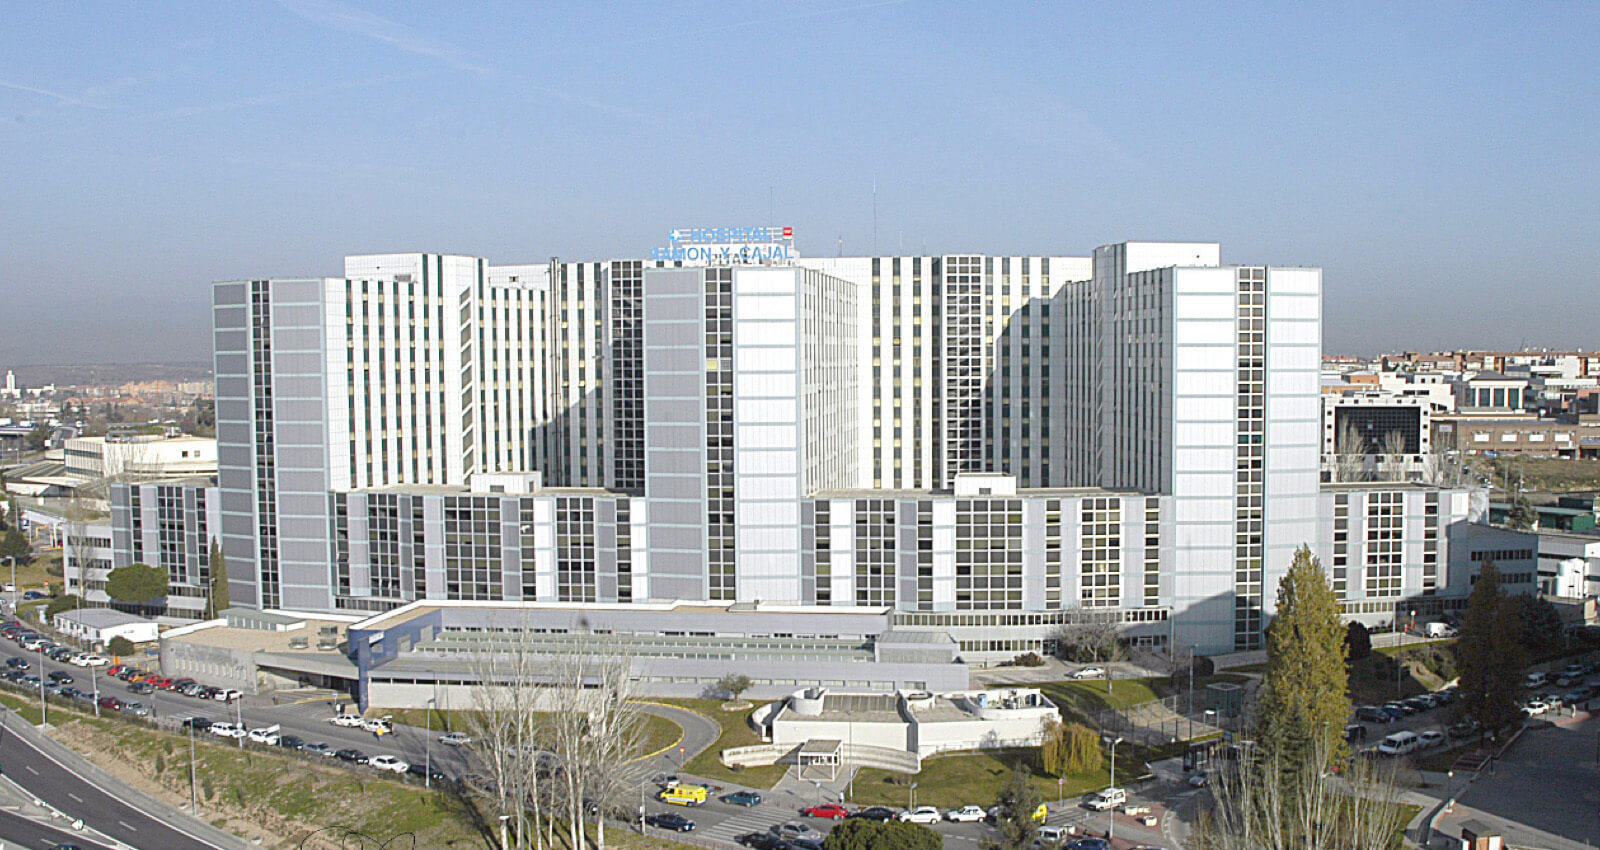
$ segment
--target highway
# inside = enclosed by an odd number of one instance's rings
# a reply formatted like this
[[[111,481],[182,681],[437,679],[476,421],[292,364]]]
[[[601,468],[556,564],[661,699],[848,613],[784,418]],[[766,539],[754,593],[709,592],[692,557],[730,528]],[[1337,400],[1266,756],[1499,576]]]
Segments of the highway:
[[[5,711],[5,730],[0,742],[0,766],[12,781],[71,818],[82,819],[86,825],[115,840],[142,850],[232,850],[232,846],[223,847],[192,835],[182,826],[171,824],[124,801],[118,794],[122,789],[107,790],[59,761],[36,742],[40,733],[18,720],[14,714]],[[13,838],[7,829],[0,832],[8,840],[23,840],[24,836]],[[49,846],[34,842],[27,846]]]
[[[86,850],[111,850],[104,845],[90,841],[73,831],[55,829],[7,811],[0,810],[0,845],[7,850],[11,848],[52,848],[62,843],[72,843]]]

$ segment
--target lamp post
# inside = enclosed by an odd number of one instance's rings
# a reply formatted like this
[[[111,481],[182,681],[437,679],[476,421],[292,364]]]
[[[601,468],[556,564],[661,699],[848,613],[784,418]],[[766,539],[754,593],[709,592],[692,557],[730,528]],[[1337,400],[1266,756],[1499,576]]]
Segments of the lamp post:
[[[1449,812],[1453,811],[1454,798],[1453,789],[1453,779],[1454,773],[1452,769],[1447,772],[1447,784],[1446,811]]]
[[[48,719],[46,698],[45,683],[46,673],[44,664],[45,652],[42,648],[38,651],[39,663],[39,696],[41,707],[41,725],[48,724]]]
[[[918,783],[914,781],[910,785],[908,791],[908,811],[915,809],[915,793],[918,786]]]
[[[190,748],[190,779],[191,815],[199,817],[196,787],[196,764],[194,742],[194,724],[190,721],[187,725]]]
[[[91,664],[89,668],[91,676],[91,693],[93,693],[95,713],[96,717],[101,717],[101,711],[97,683],[96,666]]]
[[[1115,737],[1109,741],[1110,755],[1110,786],[1113,790],[1117,787],[1115,781],[1115,747],[1125,740],[1120,737]],[[1115,805],[1108,809],[1108,819],[1107,840],[1109,844],[1114,838],[1114,821]]]
[[[435,704],[435,700],[430,698],[426,703],[427,709],[425,713],[426,732],[424,741],[425,767],[425,788],[431,788],[431,717]]]

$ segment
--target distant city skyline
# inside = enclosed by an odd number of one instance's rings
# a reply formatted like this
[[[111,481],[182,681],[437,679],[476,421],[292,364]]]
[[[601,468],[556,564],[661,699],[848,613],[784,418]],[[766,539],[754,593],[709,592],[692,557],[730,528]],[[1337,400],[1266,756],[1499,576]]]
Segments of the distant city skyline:
[[[339,273],[344,254],[402,249],[474,254],[501,263],[645,256],[676,226],[793,225],[801,254],[1052,253],[1128,239],[1220,241],[1225,263],[1309,263],[1325,269],[1325,352],[1369,355],[1402,349],[1600,347],[1586,301],[1600,264],[1599,68],[1588,53],[1600,32],[1600,7],[1586,4],[1411,6],[982,5],[888,0],[834,5],[695,3],[664,12],[652,5],[473,6],[288,0],[259,6],[25,7],[15,11],[0,68],[0,140],[12,168],[0,224],[0,365],[209,360],[212,280]]]

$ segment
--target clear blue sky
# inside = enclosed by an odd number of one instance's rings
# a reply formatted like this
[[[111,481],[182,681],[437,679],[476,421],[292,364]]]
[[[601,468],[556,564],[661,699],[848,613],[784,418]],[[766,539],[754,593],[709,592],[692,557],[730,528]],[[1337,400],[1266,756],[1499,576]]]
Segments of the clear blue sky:
[[[497,263],[641,256],[674,226],[793,224],[803,253],[871,253],[875,180],[878,251],[1085,254],[1097,245],[1128,239],[1220,240],[1225,261],[1324,266],[1327,351],[1366,353],[1403,347],[1599,346],[1600,179],[1600,3],[1334,4],[871,2],[380,4],[362,0],[286,0],[259,4],[9,3],[0,47],[0,258],[0,364],[209,358],[209,281],[224,278],[339,274],[344,253],[417,250],[480,254]]]

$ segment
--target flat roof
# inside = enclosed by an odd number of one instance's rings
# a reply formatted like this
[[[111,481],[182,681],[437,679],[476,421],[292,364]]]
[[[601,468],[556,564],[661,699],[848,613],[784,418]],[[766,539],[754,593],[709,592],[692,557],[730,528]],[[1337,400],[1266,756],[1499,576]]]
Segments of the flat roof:
[[[345,659],[344,654],[337,650],[315,650],[319,627],[324,626],[346,626],[344,621],[305,618],[305,629],[283,631],[230,627],[219,621],[190,628],[175,636],[165,634],[162,639],[210,647],[247,651],[292,654],[298,656],[312,656],[321,655]],[[289,645],[292,638],[307,639],[310,645],[308,649],[294,649]]]
[[[124,612],[103,608],[87,608],[57,613],[55,620],[67,620],[95,628],[107,628],[122,625],[144,624],[155,625],[155,621]]]

